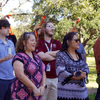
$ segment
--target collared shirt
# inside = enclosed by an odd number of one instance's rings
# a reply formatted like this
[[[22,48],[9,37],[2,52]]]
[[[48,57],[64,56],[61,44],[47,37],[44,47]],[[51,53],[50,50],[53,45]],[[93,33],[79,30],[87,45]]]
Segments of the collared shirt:
[[[12,59],[7,60],[9,61],[5,61],[1,63],[0,64],[0,79],[9,80],[13,79],[14,78],[13,69],[12,63]],[[15,55],[15,50],[13,42],[10,40],[6,39],[7,41],[6,45],[0,38],[0,59],[5,57],[9,54],[9,50],[8,52],[9,48],[11,48],[11,54]]]
[[[52,42],[52,51],[60,50],[62,46],[60,41],[59,41],[52,39],[51,39],[50,43],[49,43],[42,38],[41,37],[38,41],[38,45],[36,49],[36,53],[43,52],[44,52],[44,53],[48,51],[45,45],[45,43],[46,43],[50,51],[50,46]],[[56,74],[55,61],[57,60],[53,60],[52,62],[51,60],[49,64],[51,65],[51,71],[47,72],[49,71],[46,71],[46,77],[49,78],[56,78],[57,77]],[[45,65],[45,67],[48,63],[48,61],[43,61]]]

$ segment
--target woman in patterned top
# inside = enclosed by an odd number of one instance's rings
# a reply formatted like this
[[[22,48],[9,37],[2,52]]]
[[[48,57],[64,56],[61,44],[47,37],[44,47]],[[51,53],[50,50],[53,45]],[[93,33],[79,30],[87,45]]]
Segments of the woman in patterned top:
[[[41,100],[42,98],[42,96],[45,90],[46,79],[45,70],[45,66],[42,61],[37,55],[33,53],[35,50],[36,45],[36,41],[35,34],[31,32],[24,32],[19,39],[16,46],[16,53],[18,53],[14,56],[12,64],[13,64],[14,69],[16,77],[14,82],[13,83],[11,87],[11,100]]]
[[[88,95],[86,87],[84,80],[88,74],[89,72],[89,70],[85,60],[83,56],[75,50],[79,48],[78,43],[79,42],[77,37],[76,33],[72,32],[70,32],[64,37],[62,47],[60,51],[57,55],[56,64],[56,71],[58,78],[58,86],[57,84],[58,92],[58,100],[89,100],[88,97]],[[79,74],[81,75],[78,75]]]

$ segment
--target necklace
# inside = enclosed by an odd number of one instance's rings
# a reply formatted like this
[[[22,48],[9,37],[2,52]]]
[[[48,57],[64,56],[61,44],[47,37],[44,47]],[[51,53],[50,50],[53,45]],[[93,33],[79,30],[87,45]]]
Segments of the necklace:
[[[74,60],[77,61],[79,58],[77,54],[75,52],[76,59],[74,58],[73,57],[67,50],[67,54]]]

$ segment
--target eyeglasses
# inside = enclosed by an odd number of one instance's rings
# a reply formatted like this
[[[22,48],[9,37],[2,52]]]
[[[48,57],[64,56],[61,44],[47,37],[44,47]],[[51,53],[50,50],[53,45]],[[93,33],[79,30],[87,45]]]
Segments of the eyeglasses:
[[[75,42],[79,42],[79,39],[75,39],[74,38]]]
[[[55,29],[55,27],[51,26],[45,26],[53,29]]]

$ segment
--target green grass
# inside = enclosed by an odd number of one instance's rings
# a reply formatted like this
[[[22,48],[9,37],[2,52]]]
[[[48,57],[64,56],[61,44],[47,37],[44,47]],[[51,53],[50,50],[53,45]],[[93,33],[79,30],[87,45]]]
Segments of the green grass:
[[[94,94],[90,94],[89,97],[90,100],[95,100],[96,93],[92,93]]]
[[[88,66],[95,66],[95,61],[94,57],[87,57],[86,63],[87,61]]]
[[[87,57],[87,63],[89,68],[89,72],[88,77],[89,83],[87,84],[86,85],[87,88],[98,88],[98,84],[96,82],[97,75],[96,70],[95,60],[94,57]],[[95,100],[96,93],[92,93],[94,94],[90,94],[89,97],[90,100]]]
[[[96,80],[97,76],[96,71],[95,61],[94,57],[87,57],[87,63],[89,68],[89,72],[88,77],[89,82],[90,83],[86,84],[87,88],[97,88],[98,87],[98,83],[97,85]]]

